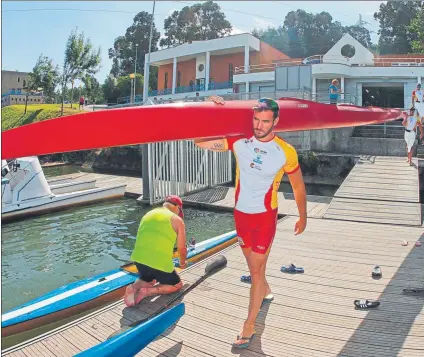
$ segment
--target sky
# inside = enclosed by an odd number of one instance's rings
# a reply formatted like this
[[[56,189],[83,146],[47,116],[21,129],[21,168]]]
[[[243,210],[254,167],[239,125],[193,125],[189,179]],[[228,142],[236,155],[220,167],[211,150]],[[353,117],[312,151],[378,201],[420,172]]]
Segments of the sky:
[[[15,70],[30,72],[34,66],[40,53],[53,59],[54,63],[62,67],[66,41],[71,31],[77,27],[89,38],[95,46],[101,48],[102,66],[96,77],[102,84],[110,71],[113,62],[107,57],[108,49],[112,47],[116,37],[124,35],[126,30],[133,22],[134,16],[141,11],[152,12],[153,1],[8,1],[2,0],[1,43],[2,70]],[[378,40],[378,22],[374,20],[373,15],[378,9],[382,1],[340,1],[217,1],[229,22],[233,25],[233,34],[250,32],[255,28],[264,28],[281,25],[287,13],[300,8],[308,12],[317,13],[323,11],[329,12],[333,18],[346,26],[355,24],[362,14],[362,20],[369,23],[365,26],[370,30],[373,42]],[[156,1],[155,12],[155,24],[162,37],[164,20],[174,11],[201,1],[190,1]]]

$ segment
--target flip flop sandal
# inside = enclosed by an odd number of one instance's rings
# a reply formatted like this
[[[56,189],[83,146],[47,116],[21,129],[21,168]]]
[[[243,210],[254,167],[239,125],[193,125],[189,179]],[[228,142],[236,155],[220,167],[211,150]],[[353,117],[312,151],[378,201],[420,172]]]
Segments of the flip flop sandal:
[[[237,335],[237,340],[246,340],[247,342],[239,344],[235,343],[232,344],[233,347],[236,348],[244,349],[249,347],[251,341],[254,337],[256,333],[253,333],[251,337],[239,337],[241,336]]]
[[[422,245],[420,241],[417,241],[415,244],[416,247],[420,247]]]
[[[274,299],[273,293],[272,295],[271,293],[264,297],[264,298],[262,302],[261,307],[262,307],[267,304],[272,302]]]
[[[364,309],[372,308],[377,307],[380,305],[380,302],[375,300],[359,299],[361,300],[354,300],[354,304],[357,308]]]
[[[375,266],[372,272],[372,277],[380,277],[382,276],[382,272],[381,268],[377,265],[378,266]]]
[[[424,288],[407,288],[403,289],[403,292],[406,293],[424,293]]]
[[[243,282],[251,284],[251,276],[249,275],[243,275],[240,280],[242,281],[240,282]]]
[[[280,272],[291,273],[304,273],[304,269],[299,267],[297,267],[293,264],[288,264],[290,265],[283,265],[280,270],[282,271]]]
[[[408,246],[409,242],[405,241],[402,241],[401,244],[403,246]]]

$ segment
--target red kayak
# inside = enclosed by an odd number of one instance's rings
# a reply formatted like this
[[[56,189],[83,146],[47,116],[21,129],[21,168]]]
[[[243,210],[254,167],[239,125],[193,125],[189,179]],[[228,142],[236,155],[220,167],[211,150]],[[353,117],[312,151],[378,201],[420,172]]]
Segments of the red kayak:
[[[133,107],[90,112],[47,120],[18,127],[2,132],[2,159],[11,159],[21,157],[110,147],[199,138],[208,138],[252,134],[252,108],[257,101],[227,101],[223,106],[211,102],[191,103],[177,103],[161,105]],[[291,98],[281,98],[278,102],[280,109],[280,119],[276,131],[281,132],[348,127],[379,123],[400,118],[403,113],[398,109],[366,108],[349,105],[332,105]]]

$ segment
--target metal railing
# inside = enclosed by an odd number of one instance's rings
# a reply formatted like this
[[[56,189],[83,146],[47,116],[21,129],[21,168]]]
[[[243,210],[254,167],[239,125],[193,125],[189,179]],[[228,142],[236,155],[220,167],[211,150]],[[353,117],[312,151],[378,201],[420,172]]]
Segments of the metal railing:
[[[245,71],[246,67],[242,66],[235,67],[234,72],[235,75],[248,73],[269,72],[274,71],[276,67],[322,64],[340,64],[352,67],[362,66],[367,67],[424,67],[424,56],[412,57],[375,57],[372,64],[352,62],[349,57],[344,57],[344,61],[337,56],[326,56],[324,62],[324,55],[315,55],[303,59],[299,58],[293,59],[286,59],[263,64],[251,65],[247,66],[247,71]]]
[[[205,91],[205,86],[203,83],[202,85],[180,86],[176,87],[175,94],[184,93],[188,93],[201,92]],[[225,82],[212,82],[208,84],[208,90],[215,90],[233,88],[233,81],[227,81]],[[170,88],[160,90],[155,90],[149,91],[148,97],[168,95],[172,95],[172,89]],[[119,97],[117,101],[119,105],[120,104],[124,104],[131,103],[131,96],[126,96],[124,97]],[[135,103],[142,102],[143,98],[143,94],[135,95]]]
[[[225,100],[255,100],[264,97],[269,97],[274,99],[278,99],[282,97],[310,100],[328,104],[329,102],[329,95],[328,91],[321,91],[313,94],[310,89],[296,89],[292,90],[268,91],[240,93],[219,94]],[[210,96],[210,94],[200,93],[204,95],[187,97],[179,99],[173,99],[169,100],[163,99],[155,104],[149,97],[149,104],[154,104],[158,105],[162,104],[192,102],[203,101]],[[357,105],[357,96],[350,93],[341,93],[337,101],[337,104],[348,104]],[[144,105],[143,101],[135,103],[130,103],[108,106],[107,108],[99,106],[95,109],[93,106],[93,110],[110,109]]]
[[[148,144],[149,182],[149,194],[150,204],[162,203],[168,194],[176,194],[181,196],[214,186],[231,182],[232,178],[231,152],[213,152],[201,149],[194,145],[192,141],[183,140],[185,141],[179,141],[155,143]]]

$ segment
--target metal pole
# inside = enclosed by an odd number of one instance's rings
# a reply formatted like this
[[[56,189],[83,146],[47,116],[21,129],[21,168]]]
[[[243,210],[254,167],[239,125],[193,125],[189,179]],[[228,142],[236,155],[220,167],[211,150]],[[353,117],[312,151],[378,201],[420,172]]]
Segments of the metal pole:
[[[152,156],[152,151],[148,144],[144,144],[142,147],[142,163],[143,191],[143,197],[145,200],[150,199],[151,204],[155,198],[150,196],[153,192],[153,187],[150,187],[153,182],[152,167],[149,168],[149,160]],[[151,20],[149,43],[148,53],[148,57],[147,64],[145,61],[145,72],[143,94],[143,100],[147,101],[148,97],[149,77],[150,56],[151,48],[153,25],[154,21],[155,1],[153,1],[152,22]]]
[[[149,77],[149,73],[150,59],[151,49],[152,35],[154,19],[155,5],[155,1],[153,1],[153,5],[152,18],[150,29],[149,44],[147,62],[145,63],[146,69],[145,73],[146,73],[144,80],[144,97],[146,101],[148,98]]]
[[[137,58],[137,54],[138,44],[135,44],[136,48],[135,55],[134,74],[134,91],[133,89],[134,98],[133,102],[135,103],[136,90],[136,70]]]

